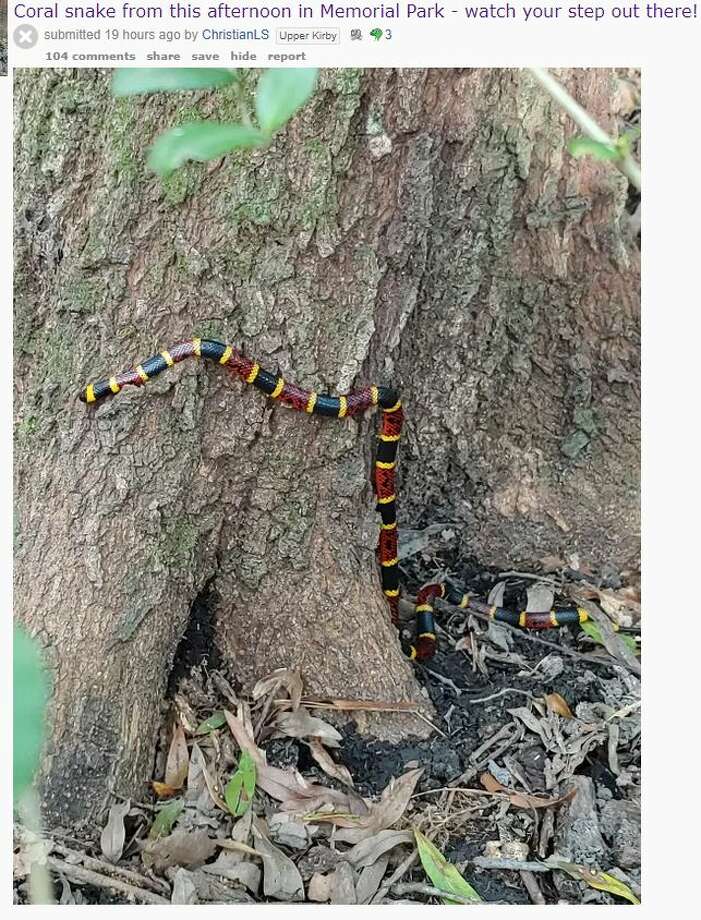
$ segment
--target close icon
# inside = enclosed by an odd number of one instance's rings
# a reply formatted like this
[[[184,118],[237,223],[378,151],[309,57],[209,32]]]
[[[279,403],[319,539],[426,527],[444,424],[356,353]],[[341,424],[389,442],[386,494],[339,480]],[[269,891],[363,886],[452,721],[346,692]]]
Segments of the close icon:
[[[19,25],[14,29],[13,36],[14,43],[21,49],[31,49],[36,45],[39,37],[37,29],[32,25]]]

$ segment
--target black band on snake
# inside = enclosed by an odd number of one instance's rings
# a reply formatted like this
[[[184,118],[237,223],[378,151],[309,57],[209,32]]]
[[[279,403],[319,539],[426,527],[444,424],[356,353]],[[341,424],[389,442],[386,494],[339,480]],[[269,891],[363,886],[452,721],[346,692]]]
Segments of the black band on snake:
[[[375,460],[373,482],[381,521],[378,548],[382,588],[388,603],[393,624],[398,625],[399,579],[395,475],[397,453],[404,415],[397,390],[382,386],[371,386],[342,395],[332,396],[303,389],[264,369],[230,345],[215,340],[195,338],[181,343],[150,357],[135,368],[90,384],[78,396],[84,403],[93,404],[118,393],[126,386],[141,386],[170,367],[190,357],[207,358],[224,366],[245,382],[251,384],[271,398],[298,411],[336,418],[352,417],[378,405],[382,413]],[[585,622],[589,615],[581,608],[570,608],[541,613],[518,612],[487,605],[442,583],[431,583],[422,587],[416,598],[416,640],[406,650],[410,658],[428,659],[435,653],[436,639],[432,602],[436,597],[462,608],[469,608],[506,624],[527,629],[544,629]]]

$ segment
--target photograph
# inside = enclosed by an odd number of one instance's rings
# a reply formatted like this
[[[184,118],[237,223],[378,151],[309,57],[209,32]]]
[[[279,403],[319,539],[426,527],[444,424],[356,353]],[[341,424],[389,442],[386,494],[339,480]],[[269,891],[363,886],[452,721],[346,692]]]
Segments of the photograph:
[[[632,68],[66,68],[17,68],[12,75],[14,159],[14,805],[14,904],[616,904],[640,904],[641,672],[640,461],[641,69]]]

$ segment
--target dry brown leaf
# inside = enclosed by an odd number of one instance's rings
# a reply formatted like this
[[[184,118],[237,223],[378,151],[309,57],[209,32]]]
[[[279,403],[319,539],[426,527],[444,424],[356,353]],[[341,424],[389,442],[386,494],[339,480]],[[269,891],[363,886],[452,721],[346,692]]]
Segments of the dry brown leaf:
[[[187,780],[187,785],[184,797],[187,804],[196,806],[198,811],[206,811],[211,805],[212,795],[207,784],[209,777],[205,775],[206,760],[202,751],[197,742],[193,742],[190,755],[190,761]]]
[[[488,595],[487,602],[489,605],[502,606],[504,598],[506,583],[505,581],[500,581],[493,586]]]
[[[232,840],[243,843],[247,842],[251,834],[253,812],[249,809],[246,813],[235,822],[230,835]]]
[[[285,668],[279,668],[266,677],[257,682],[252,692],[252,697],[255,702],[271,691],[277,691],[281,686],[286,689],[290,698],[292,710],[294,711],[299,707],[303,688],[301,677],[298,671]]]
[[[360,904],[368,904],[377,892],[386,872],[389,861],[389,855],[384,855],[371,865],[364,867],[361,872],[356,884],[356,890],[357,902]]]
[[[544,808],[565,803],[574,797],[576,790],[572,789],[561,797],[547,797],[515,792],[504,786],[490,773],[486,772],[480,775],[480,782],[487,791],[494,793],[502,793],[508,798],[510,803],[516,807],[532,809],[533,808]]]
[[[323,803],[336,802],[341,808],[348,809],[349,803],[347,794],[334,789],[311,783],[304,779],[298,772],[270,766],[266,764],[257,770],[256,782],[259,787],[282,803],[284,809],[289,811],[310,810],[313,800],[319,800]]]
[[[293,850],[306,850],[317,831],[318,827],[304,822],[302,818],[284,811],[267,814],[268,837],[277,845]]]
[[[225,838],[216,838],[215,843],[221,848],[230,851],[247,854],[258,857],[262,859],[264,854],[258,851],[254,848],[244,843],[238,841]]]
[[[367,815],[359,816],[354,826],[340,830],[336,835],[336,841],[355,844],[396,823],[403,814],[407,807],[419,778],[423,772],[423,768],[407,771],[396,780],[392,779],[381,795],[380,801],[372,804]]]
[[[347,812],[327,810],[320,810],[318,811],[310,811],[302,815],[303,820],[308,822],[323,823],[329,823],[338,827],[347,828],[362,827],[367,819],[363,816],[358,815]]]
[[[176,789],[165,783],[153,780],[151,783],[152,789],[159,799],[170,797],[177,794],[180,790]]]
[[[600,634],[600,639],[607,651],[612,657],[621,662],[631,671],[638,676],[641,674],[641,665],[635,654],[614,630],[614,625],[608,617],[598,609],[598,606],[587,601],[581,601],[581,604],[587,612],[592,623],[597,627]]]
[[[253,813],[250,809],[241,818],[236,821],[231,831],[231,839],[217,839],[217,843],[222,849],[215,861],[204,866],[203,871],[243,884],[250,891],[255,894],[259,891],[262,872],[258,865],[246,857],[251,856],[262,859],[264,855],[247,844],[251,831]]]
[[[342,807],[349,807],[348,796],[336,790],[309,783],[297,772],[267,765],[264,753],[254,742],[252,735],[246,728],[242,720],[230,712],[225,710],[225,716],[231,732],[240,748],[248,752],[256,764],[256,785],[265,792],[282,803],[287,811],[310,810],[310,799],[319,799],[324,802],[336,802]]]
[[[217,807],[228,815],[230,810],[220,794],[220,787],[218,782],[212,774],[203,754],[201,756],[201,768],[208,792],[212,800]]]
[[[530,585],[527,589],[527,599],[526,612],[546,612],[552,609],[554,601],[554,591],[553,586],[540,582]]]
[[[550,574],[565,566],[565,562],[560,557],[553,555],[546,555],[539,560],[541,566],[544,574]]]
[[[226,709],[224,712],[227,723],[232,734],[241,751],[247,751],[248,752],[258,768],[265,764],[265,757],[264,753],[256,744],[254,739],[252,730],[248,730],[243,720]]]
[[[175,790],[181,790],[188,774],[189,762],[189,754],[184,729],[179,721],[175,727],[167,758],[165,770],[164,783]]]
[[[189,872],[196,886],[198,903],[223,905],[230,904],[252,904],[256,903],[254,899],[238,885],[233,886],[216,877],[216,873],[207,873],[209,864]],[[244,875],[240,880],[242,885],[246,885],[247,880]],[[260,869],[252,864],[247,864],[258,871],[260,876]]]
[[[217,670],[211,670],[209,674],[212,683],[219,693],[235,708],[240,702],[229,681]]]
[[[337,865],[332,875],[332,882],[329,899],[331,904],[357,904],[357,899],[355,885],[355,876],[352,868],[345,860],[341,860]]]
[[[300,706],[296,711],[279,713],[273,724],[282,734],[300,739],[311,737],[320,738],[327,745],[337,747],[342,739],[342,735],[328,723],[310,714],[306,708]]]
[[[124,820],[130,810],[130,801],[112,805],[109,811],[107,823],[102,831],[100,840],[102,853],[107,861],[115,863],[119,860],[122,854],[126,836]]]
[[[267,837],[264,830],[264,823],[258,818],[253,818],[252,830],[256,844],[256,849],[262,854],[263,864],[263,890],[265,895],[282,901],[304,901],[304,890],[302,878],[297,868],[290,858],[280,851]]]
[[[574,717],[565,699],[559,694],[554,692],[545,695],[544,697],[546,704],[551,711],[567,719],[573,719]]]
[[[414,834],[410,831],[401,831],[386,829],[358,843],[344,854],[344,859],[357,868],[364,868],[372,865],[380,858],[399,845],[414,843]]]
[[[177,829],[172,834],[149,841],[143,846],[142,857],[145,866],[158,872],[162,872],[173,866],[196,867],[202,865],[216,852],[217,846],[216,842],[208,836],[207,831],[203,829],[192,831]]]
[[[310,751],[314,759],[328,775],[353,788],[354,786],[353,780],[349,770],[345,765],[336,763],[331,757],[327,750],[323,746],[319,740],[312,738],[309,742]]]
[[[482,785],[488,792],[493,793],[502,791],[505,787],[490,773],[485,771],[480,777],[480,781]]]
[[[381,701],[359,700],[340,698],[331,698],[326,700],[314,699],[304,699],[303,703],[310,708],[334,709],[346,711],[416,712],[419,708],[418,704],[408,701],[385,702]]]
[[[180,868],[176,873],[173,883],[171,899],[171,904],[191,906],[198,903],[197,889],[191,873],[187,869]]]
[[[244,885],[251,893],[255,894],[259,891],[262,872],[258,864],[242,858],[240,854],[234,851],[222,850],[214,862],[206,864],[201,868],[203,872]]]
[[[546,745],[548,740],[544,733],[544,728],[537,716],[527,707],[516,707],[506,710],[512,715],[522,721],[528,729],[534,733],[539,735]]]
[[[623,588],[616,592],[606,589],[599,588],[588,582],[580,582],[570,592],[574,598],[585,600],[597,600],[604,609],[606,604],[610,604],[610,611],[606,609],[607,613],[611,612],[615,620],[615,613],[623,606],[638,615],[641,613],[641,606],[639,602],[639,596],[636,590],[631,588]]]

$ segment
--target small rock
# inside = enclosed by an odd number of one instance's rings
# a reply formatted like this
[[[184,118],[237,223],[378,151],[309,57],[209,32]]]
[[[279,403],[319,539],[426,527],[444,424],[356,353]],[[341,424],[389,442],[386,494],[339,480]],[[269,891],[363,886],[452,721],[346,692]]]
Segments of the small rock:
[[[594,785],[589,777],[577,775],[572,778],[572,784],[576,792],[574,798],[560,810],[555,842],[558,853],[570,861],[580,864],[602,868],[609,864],[608,849],[601,834],[596,811],[594,795]]]
[[[639,804],[630,800],[608,800],[600,810],[600,825],[603,836],[611,845],[613,863],[622,869],[630,869],[639,867],[641,863],[641,852],[640,829],[641,817]]]
[[[311,847],[307,853],[297,862],[297,867],[304,881],[308,881],[316,873],[322,874],[334,869],[341,859],[341,854],[337,851],[327,847],[320,845]]]

